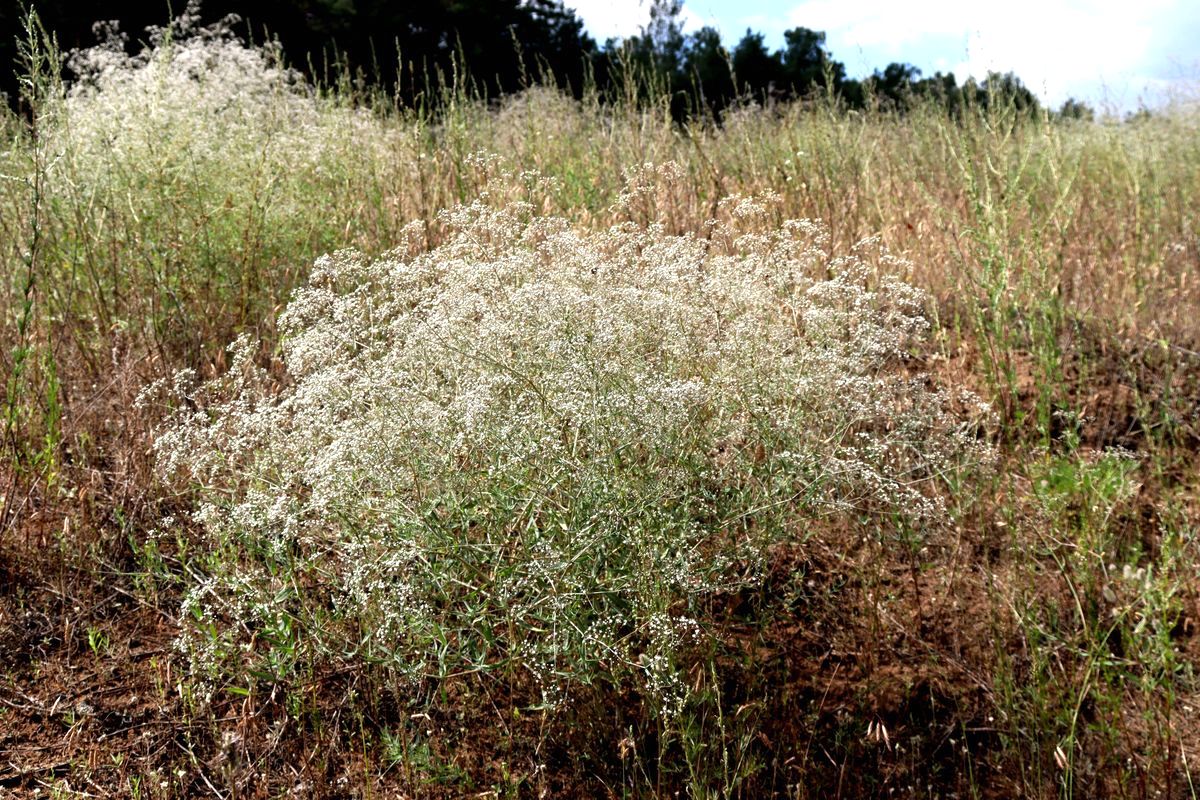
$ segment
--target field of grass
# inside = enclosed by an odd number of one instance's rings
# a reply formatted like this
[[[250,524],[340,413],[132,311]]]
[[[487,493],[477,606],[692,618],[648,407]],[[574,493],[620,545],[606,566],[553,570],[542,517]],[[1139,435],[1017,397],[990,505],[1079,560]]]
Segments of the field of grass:
[[[1185,103],[1131,121],[1079,122],[991,109],[848,113],[831,101],[737,109],[719,120],[672,121],[668,104],[533,89],[493,102],[453,89],[410,109],[347,82],[314,89],[265,52],[214,31],[164,40],[135,59],[105,46],[72,56],[81,81],[64,86],[61,58],[40,36],[29,37],[24,112],[0,119],[0,415],[0,795],[20,797],[1196,797],[1200,763],[1200,111]]]

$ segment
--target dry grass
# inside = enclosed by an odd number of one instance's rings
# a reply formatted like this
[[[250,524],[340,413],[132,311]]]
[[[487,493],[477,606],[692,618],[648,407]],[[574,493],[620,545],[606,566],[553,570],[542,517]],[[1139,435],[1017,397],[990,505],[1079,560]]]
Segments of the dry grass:
[[[1200,141],[1195,110],[1181,106],[1136,122],[1075,123],[980,109],[953,123],[935,110],[853,116],[828,105],[741,109],[722,123],[673,124],[665,106],[577,102],[543,88],[492,105],[452,96],[438,113],[352,105],[344,94],[305,87],[265,55],[218,36],[175,40],[133,62],[96,50],[91,82],[64,90],[52,52],[30,50],[32,121],[6,117],[0,153],[0,235],[4,438],[0,493],[0,788],[16,794],[257,797],[296,796],[877,796],[1192,797],[1197,776],[1198,480],[1200,369]],[[448,567],[432,595],[458,633],[422,639],[422,659],[470,651],[480,670],[440,666],[415,684],[348,654],[346,631],[373,618],[323,620],[321,566],[295,578],[292,618],[230,628],[252,671],[194,673],[173,643],[196,624],[180,617],[184,594],[231,564],[253,564],[261,588],[281,585],[277,564],[243,540],[223,551],[204,530],[182,523],[162,536],[164,516],[187,520],[202,494],[155,478],[151,441],[162,414],[134,402],[146,385],[188,367],[208,379],[228,374],[233,338],[246,332],[265,343],[250,357],[284,396],[304,381],[280,340],[279,315],[321,255],[347,246],[407,263],[461,246],[462,227],[438,211],[482,198],[490,209],[526,207],[583,249],[617,222],[686,250],[709,237],[728,197],[756,197],[763,206],[740,233],[761,239],[791,219],[819,220],[829,233],[825,253],[848,254],[866,238],[867,287],[895,277],[925,290],[931,335],[888,363],[951,395],[968,388],[993,403],[999,470],[941,475],[944,528],[932,532],[877,513],[763,515],[778,535],[724,564],[701,591],[659,594],[633,628],[659,614],[696,620],[702,637],[670,640],[671,672],[688,699],[668,716],[655,711],[654,686],[637,678],[639,639],[615,627],[633,665],[623,673],[594,652],[572,662],[570,705],[550,708],[535,673],[509,667],[477,641],[506,642],[473,607],[479,586]],[[438,506],[443,527],[473,547],[485,528],[478,508]],[[730,449],[761,490],[772,440]],[[630,492],[608,498],[616,506],[663,486],[647,470],[613,470]],[[363,492],[343,504],[333,527],[364,519]],[[571,505],[545,490],[541,521]],[[612,576],[620,547],[586,576]],[[319,653],[322,633],[337,633],[338,657]],[[514,442],[489,438],[470,465]],[[552,640],[525,614],[533,643]]]

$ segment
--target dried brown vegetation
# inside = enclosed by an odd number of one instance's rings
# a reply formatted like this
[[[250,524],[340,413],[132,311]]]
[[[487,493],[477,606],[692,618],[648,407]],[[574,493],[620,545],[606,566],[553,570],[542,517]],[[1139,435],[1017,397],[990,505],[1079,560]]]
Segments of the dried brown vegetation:
[[[743,109],[722,121],[675,126],[664,108],[576,101],[540,88],[493,106],[452,97],[438,116],[354,106],[344,96],[303,86],[264,56],[220,37],[167,43],[138,63],[95,51],[91,82],[64,91],[51,53],[30,47],[31,122],[8,117],[0,150],[0,231],[4,461],[0,466],[0,792],[15,796],[246,797],[313,796],[1194,797],[1200,757],[1198,475],[1200,444],[1200,142],[1195,111],[1180,107],[1138,122],[1079,124],[981,108],[954,122],[937,113],[847,115],[831,105]],[[215,670],[180,651],[180,635],[198,630],[183,601],[199,584],[244,565],[277,576],[243,541],[223,552],[191,512],[206,500],[203,487],[162,481],[152,449],[163,411],[135,402],[146,386],[188,367],[205,379],[228,375],[234,337],[247,332],[264,343],[251,357],[262,383],[282,397],[302,383],[279,340],[279,316],[320,255],[348,246],[369,254],[361,264],[411,263],[462,244],[462,226],[438,212],[465,202],[563,220],[542,232],[587,248],[614,223],[673,244],[680,259],[712,232],[732,196],[757,198],[763,210],[741,220],[744,235],[765,237],[793,218],[822,221],[833,257],[871,238],[898,258],[859,248],[868,289],[896,277],[925,290],[931,333],[886,364],[954,397],[965,388],[990,402],[998,422],[979,434],[999,452],[997,469],[940,475],[924,489],[941,500],[937,527],[897,515],[800,508],[756,520],[775,529],[688,592],[662,594],[629,625],[638,630],[656,614],[695,620],[701,635],[672,642],[668,659],[685,701],[667,714],[638,658],[654,648],[616,625],[621,657],[590,651],[565,665],[570,703],[547,703],[546,682],[494,649],[463,670],[471,592],[456,596],[460,625],[442,648],[460,660],[416,676],[349,646],[352,619],[322,620],[320,568],[298,572],[287,630],[258,621],[229,629],[244,661]],[[776,443],[704,440],[703,460],[760,478]],[[438,519],[473,545],[485,517],[441,505]],[[717,529],[692,543],[706,555],[726,554]],[[334,279],[378,279],[343,262]],[[338,525],[368,513],[346,500]],[[626,486],[647,490],[649,473],[630,472]],[[549,492],[541,520],[565,506]],[[492,449],[464,455],[464,472]],[[739,535],[756,529],[751,504]]]

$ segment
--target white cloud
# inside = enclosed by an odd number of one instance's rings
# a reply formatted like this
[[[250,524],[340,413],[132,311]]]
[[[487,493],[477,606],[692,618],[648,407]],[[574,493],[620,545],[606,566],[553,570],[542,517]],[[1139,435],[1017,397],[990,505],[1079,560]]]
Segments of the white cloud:
[[[852,4],[839,0],[804,0],[786,14],[786,27],[799,25],[827,32],[830,51],[847,62],[853,72],[857,66],[846,54],[858,53],[861,59],[918,61],[926,54],[928,62],[919,66],[934,66],[938,60],[959,77],[985,77],[990,70],[1015,71],[1030,88],[1051,102],[1059,102],[1080,87],[1122,86],[1132,80],[1154,54],[1154,38],[1186,0],[1008,0],[1003,5],[945,0],[899,3],[889,0],[861,0]],[[948,43],[961,42],[961,53],[946,53]],[[865,69],[884,66],[882,62],[862,65]]]
[[[720,31],[720,19],[701,3],[696,3],[692,5],[684,5],[681,14],[682,29],[686,32],[692,32],[706,26],[710,26]]]
[[[984,78],[990,70],[1013,71],[1049,104],[1056,105],[1070,95],[1097,104],[1108,102],[1125,111],[1144,101],[1153,104],[1180,90],[1196,93],[1200,76],[1200,3],[1195,0],[1006,0],[1001,4],[962,0],[783,0],[686,0],[681,18],[686,32],[709,24],[722,31],[728,45],[733,46],[748,27],[766,35],[769,46],[781,46],[784,29],[800,26],[827,32],[826,47],[857,77],[896,61],[912,63],[927,72],[953,71],[960,81],[968,77]],[[598,40],[636,35],[649,20],[651,0],[566,0]]]
[[[611,37],[626,37],[637,34],[649,19],[650,4],[645,0],[565,0],[565,5],[574,10],[585,23],[589,33],[602,42]]]
[[[611,38],[622,38],[639,34],[650,18],[651,0],[565,0],[565,5],[575,11],[584,22],[589,33],[601,42]],[[689,4],[685,4],[679,16],[684,32],[692,32],[706,25],[719,27],[719,20],[705,5],[704,0]]]

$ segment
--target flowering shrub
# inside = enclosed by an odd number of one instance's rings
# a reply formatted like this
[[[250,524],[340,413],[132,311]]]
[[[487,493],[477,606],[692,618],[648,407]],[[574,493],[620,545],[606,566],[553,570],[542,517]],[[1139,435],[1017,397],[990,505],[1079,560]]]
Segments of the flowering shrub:
[[[231,21],[200,28],[194,4],[167,29],[150,30],[149,41],[135,54],[126,53],[126,36],[110,25],[99,30],[107,36],[101,44],[71,53],[68,62],[75,80],[47,91],[37,110],[36,166],[47,210],[43,246],[59,250],[50,261],[72,266],[53,282],[63,300],[81,304],[70,311],[109,325],[123,319],[132,330],[146,325],[161,339],[195,340],[197,327],[253,321],[287,297],[308,253],[324,251],[333,242],[356,241],[356,234],[378,225],[395,172],[385,165],[409,162],[397,157],[398,135],[372,112],[319,92],[283,64],[277,48],[246,45],[235,36]]]
[[[322,99],[300,73],[284,66],[277,47],[246,45],[235,34],[236,15],[207,27],[200,27],[197,2],[167,27],[148,29],[149,42],[136,54],[126,53],[127,36],[111,23],[96,26],[103,39],[99,45],[71,52],[67,63],[75,77],[56,112],[61,116],[43,125],[58,148],[80,168],[73,178],[100,189],[117,180],[148,181],[168,181],[182,200],[184,188],[195,192],[194,182],[204,182],[206,188],[225,187],[225,195],[240,200],[241,191],[257,192],[259,205],[292,194],[290,174],[309,178],[314,173],[332,176],[345,169],[337,163],[351,148],[366,147],[364,139],[381,137],[383,133],[367,111],[350,109]]]
[[[201,550],[211,554],[184,605],[195,623],[182,641],[201,670],[279,676],[296,667],[353,660],[384,666],[416,681],[467,672],[531,675],[553,702],[581,681],[637,679],[663,713],[678,711],[686,695],[677,667],[680,644],[704,633],[698,603],[706,593],[753,577],[766,544],[803,537],[815,516],[847,509],[934,529],[945,517],[934,478],[986,453],[969,428],[947,414],[945,397],[902,368],[906,349],[926,328],[919,291],[885,275],[867,289],[868,265],[856,255],[831,259],[822,227],[803,220],[763,232],[761,205],[736,198],[725,203],[707,238],[666,235],[657,225],[626,224],[585,235],[518,202],[496,209],[481,201],[443,213],[448,239],[429,250],[414,226],[401,249],[374,261],[349,250],[322,257],[279,321],[288,382],[279,390],[254,364],[255,343],[240,340],[228,375],[200,386],[187,374],[177,377],[178,409],[155,444],[164,474],[190,476],[200,487]]]

